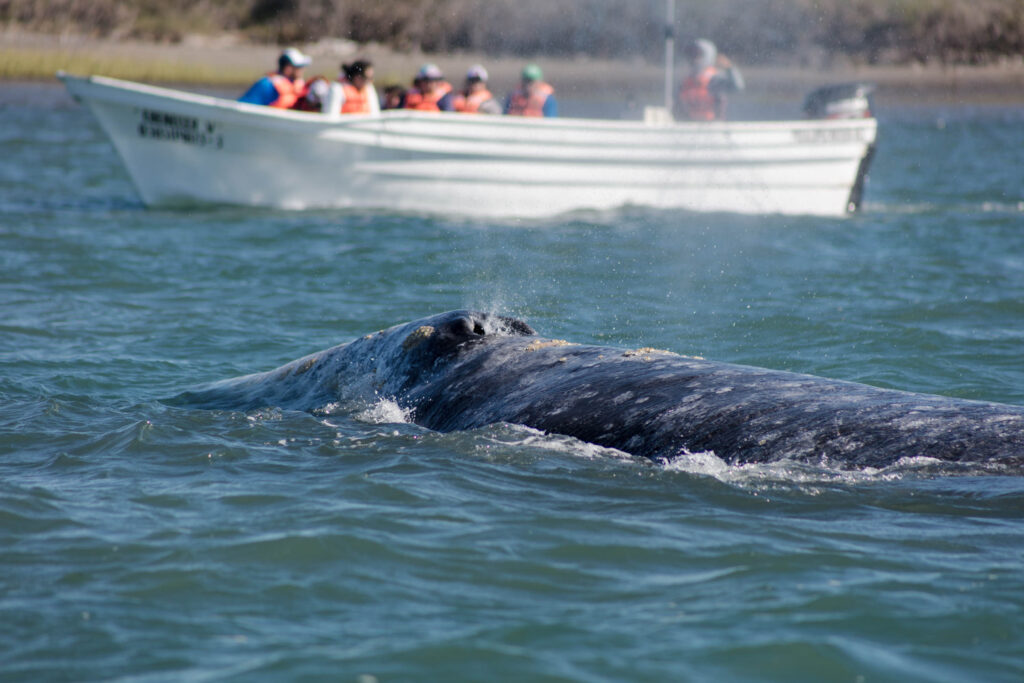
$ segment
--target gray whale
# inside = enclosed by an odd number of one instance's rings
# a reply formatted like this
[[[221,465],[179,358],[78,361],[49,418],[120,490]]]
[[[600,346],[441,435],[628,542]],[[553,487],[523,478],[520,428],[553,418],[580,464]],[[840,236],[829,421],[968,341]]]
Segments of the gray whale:
[[[413,422],[438,431],[464,430],[504,422],[524,425],[656,460],[670,460],[681,454],[711,451],[729,464],[784,460],[821,461],[852,468],[890,466],[905,457],[923,456],[949,462],[998,463],[1017,469],[1024,466],[1024,407],[897,391],[800,374],[705,360],[652,349],[628,349],[576,344],[540,337],[525,323],[508,317],[467,311],[453,311],[396,326],[299,359],[271,371],[218,382],[179,395],[172,402],[193,407],[246,410],[269,406],[313,412],[342,399],[388,397],[410,412]]]

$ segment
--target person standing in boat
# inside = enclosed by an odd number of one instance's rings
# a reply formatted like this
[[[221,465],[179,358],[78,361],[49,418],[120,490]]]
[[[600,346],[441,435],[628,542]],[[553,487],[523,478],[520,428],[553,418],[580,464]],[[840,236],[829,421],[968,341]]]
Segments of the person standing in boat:
[[[240,97],[237,101],[286,109],[293,108],[306,93],[306,84],[303,78],[303,69],[311,64],[312,59],[295,48],[287,48],[280,56],[278,62],[278,71],[267,75],[255,83]]]
[[[675,109],[676,118],[698,121],[724,120],[726,107],[727,93],[741,91],[745,85],[742,76],[737,68],[733,66],[728,58],[719,54],[714,44],[707,39],[697,39],[687,46],[685,53],[690,69],[681,86]]]
[[[467,72],[465,85],[462,91],[455,96],[453,102],[455,111],[462,113],[502,114],[501,107],[487,87],[488,73],[482,65],[473,65]]]
[[[366,59],[361,59],[348,64],[341,64],[341,74],[339,81],[342,91],[340,110],[341,114],[354,113],[365,113],[376,114],[380,112],[380,101],[373,83],[374,71],[372,62]]]
[[[522,71],[520,88],[509,95],[505,102],[504,113],[509,115],[541,117],[556,117],[558,113],[557,101],[554,96],[554,89],[548,84],[544,82],[542,70],[535,64],[528,64]]]
[[[423,111],[454,111],[454,95],[452,85],[446,81],[440,68],[433,64],[426,64],[421,67],[414,81],[414,87],[407,91],[405,98],[405,108]]]

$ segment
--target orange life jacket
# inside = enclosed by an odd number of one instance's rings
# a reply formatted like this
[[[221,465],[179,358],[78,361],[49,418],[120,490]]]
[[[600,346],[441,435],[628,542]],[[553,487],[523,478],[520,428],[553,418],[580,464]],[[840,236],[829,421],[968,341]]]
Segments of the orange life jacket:
[[[486,88],[469,94],[459,94],[454,100],[454,105],[455,111],[463,113],[477,113],[481,105],[486,102],[493,99],[492,93]]]
[[[542,82],[536,82],[530,95],[521,88],[515,91],[510,98],[506,113],[512,115],[540,117],[544,116],[543,107],[548,97],[553,94],[554,90],[549,84]]]
[[[418,89],[410,89],[406,95],[405,108],[423,111],[441,111],[437,103],[452,90],[452,86],[448,82],[440,81],[429,94],[425,94]]]
[[[341,113],[370,113],[371,111],[369,99],[365,90],[359,90],[353,84],[343,78],[340,82],[343,88],[344,98]]]
[[[685,79],[680,90],[679,97],[684,113],[689,120],[706,121],[711,121],[718,118],[718,104],[716,98],[711,92],[709,87],[712,79],[717,73],[715,67],[709,66],[695,76],[690,76]]]
[[[288,109],[293,108],[300,98],[306,94],[306,85],[304,79],[298,79],[292,81],[278,73],[271,73],[267,75],[273,85],[278,95],[277,99],[268,105],[277,108]]]

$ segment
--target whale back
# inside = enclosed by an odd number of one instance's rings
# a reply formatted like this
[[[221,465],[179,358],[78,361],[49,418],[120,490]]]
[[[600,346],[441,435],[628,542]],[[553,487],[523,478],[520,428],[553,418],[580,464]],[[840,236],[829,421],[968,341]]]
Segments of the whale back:
[[[473,345],[495,337],[535,335],[534,330],[524,322],[511,317],[465,310],[457,310],[397,325],[303,357],[272,370],[219,381],[193,388],[167,400],[172,404],[198,408],[246,411],[271,406],[285,409],[313,411],[335,402],[350,400],[372,400],[376,397],[398,397],[442,368],[444,363]]]
[[[686,453],[710,452],[729,463],[767,462],[788,459],[829,461],[855,467],[886,466],[906,457],[927,457],[945,461],[1024,464],[1024,407],[891,390],[851,382],[695,358],[652,349],[626,349],[572,344],[537,337],[529,339],[495,339],[448,365],[445,373],[417,386],[399,402],[413,409],[413,421],[439,431],[470,429],[505,421],[561,434],[655,460],[670,460]]]
[[[398,325],[304,357],[270,371],[214,383],[181,394],[171,402],[195,407],[246,410],[270,406],[314,412],[341,401],[373,402],[383,397],[395,401],[417,424],[440,431],[466,430],[506,421],[560,434],[656,460],[669,460],[686,453],[711,452],[731,464],[789,459],[826,461],[854,467],[888,466],[906,457],[926,457],[944,461],[1007,463],[1019,470],[1024,464],[1024,407],[910,393],[806,375],[705,360],[652,349],[623,349],[582,345],[538,337],[526,323],[506,317],[460,310]]]

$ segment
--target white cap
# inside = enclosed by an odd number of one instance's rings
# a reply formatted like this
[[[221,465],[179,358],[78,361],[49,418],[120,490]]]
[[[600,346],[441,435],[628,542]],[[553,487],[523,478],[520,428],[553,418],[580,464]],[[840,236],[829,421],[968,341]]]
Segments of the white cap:
[[[304,67],[310,65],[312,61],[311,57],[302,53],[302,52],[295,48],[288,48],[283,51],[279,59],[279,63],[286,61],[296,67]]]
[[[439,80],[443,78],[443,74],[439,67],[432,63],[427,63],[421,67],[417,75],[418,78],[423,78],[433,80]]]
[[[717,50],[714,44],[710,40],[704,39],[695,39],[687,49],[687,57],[691,60],[698,69],[703,69],[714,65],[717,57]]]
[[[481,65],[474,65],[469,68],[466,77],[467,80],[474,80],[474,79],[487,82],[488,78],[488,74],[485,68]]]

